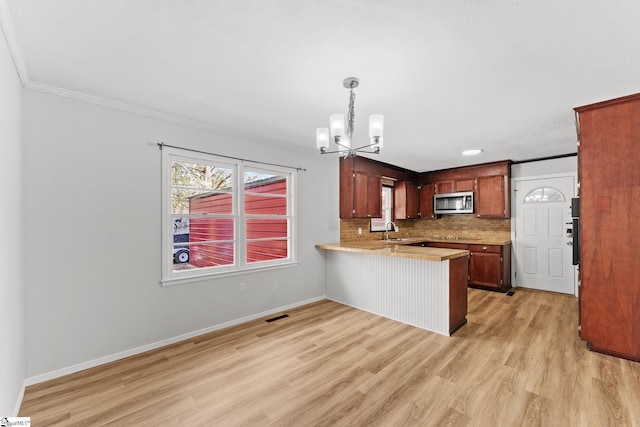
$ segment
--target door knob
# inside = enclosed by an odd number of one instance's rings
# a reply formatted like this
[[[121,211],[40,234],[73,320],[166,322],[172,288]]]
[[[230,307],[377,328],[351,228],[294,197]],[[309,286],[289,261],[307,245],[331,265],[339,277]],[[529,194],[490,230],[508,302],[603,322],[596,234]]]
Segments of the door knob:
[[[572,246],[573,244],[574,243],[570,241],[566,243],[568,244],[566,245]]]

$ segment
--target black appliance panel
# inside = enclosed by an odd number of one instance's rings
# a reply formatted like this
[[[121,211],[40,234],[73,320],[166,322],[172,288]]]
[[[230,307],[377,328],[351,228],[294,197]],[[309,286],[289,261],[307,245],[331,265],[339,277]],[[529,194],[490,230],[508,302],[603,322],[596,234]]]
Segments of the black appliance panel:
[[[580,263],[580,202],[580,198],[571,198],[571,211],[573,219],[572,241],[573,257],[573,265],[579,265]]]

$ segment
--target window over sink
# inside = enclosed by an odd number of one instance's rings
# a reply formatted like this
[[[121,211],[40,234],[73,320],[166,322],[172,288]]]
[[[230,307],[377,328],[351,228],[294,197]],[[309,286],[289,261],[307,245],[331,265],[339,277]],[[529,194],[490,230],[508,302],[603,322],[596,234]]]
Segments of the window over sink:
[[[382,218],[370,218],[370,231],[374,232],[377,231],[385,231],[385,225],[390,221],[392,221],[393,215],[392,216],[393,196],[393,186],[382,185]],[[390,231],[393,231],[393,224],[390,228]]]

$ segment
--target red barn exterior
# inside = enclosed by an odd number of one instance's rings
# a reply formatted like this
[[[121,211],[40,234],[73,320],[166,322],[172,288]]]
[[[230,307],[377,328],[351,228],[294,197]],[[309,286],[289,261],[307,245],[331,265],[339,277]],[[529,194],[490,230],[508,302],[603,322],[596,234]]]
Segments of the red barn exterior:
[[[246,222],[246,259],[247,263],[287,258],[289,250],[287,208],[287,183],[285,178],[280,176],[245,184],[244,191],[244,210]],[[190,264],[195,267],[208,267],[234,264],[234,218],[206,218],[190,217]],[[190,214],[214,214],[231,215],[233,210],[231,193],[214,192],[190,198]],[[259,218],[260,215],[271,216],[268,218]],[[274,219],[273,215],[283,217]]]

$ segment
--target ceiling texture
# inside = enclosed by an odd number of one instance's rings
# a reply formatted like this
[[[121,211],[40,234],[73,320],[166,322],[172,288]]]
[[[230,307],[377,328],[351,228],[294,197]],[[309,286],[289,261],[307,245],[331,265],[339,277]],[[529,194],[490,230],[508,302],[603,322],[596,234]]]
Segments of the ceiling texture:
[[[329,114],[347,111],[349,92],[341,85],[345,77],[355,76],[361,80],[356,92],[354,146],[367,144],[369,114],[385,114],[384,150],[376,159],[417,171],[434,170],[507,159],[518,161],[576,153],[575,107],[640,92],[640,1],[636,0],[246,0],[0,0],[7,12],[2,24],[25,87],[137,108],[142,112],[154,112],[247,139],[303,151],[315,151],[315,128],[328,126]],[[463,157],[460,152],[473,147],[484,150],[479,156]]]

